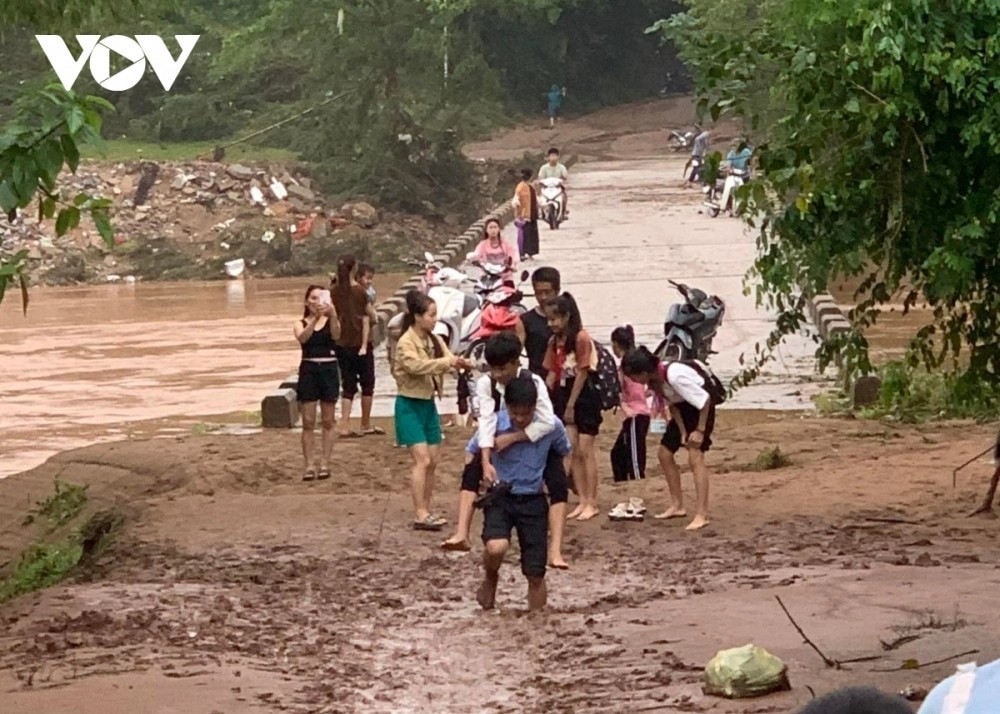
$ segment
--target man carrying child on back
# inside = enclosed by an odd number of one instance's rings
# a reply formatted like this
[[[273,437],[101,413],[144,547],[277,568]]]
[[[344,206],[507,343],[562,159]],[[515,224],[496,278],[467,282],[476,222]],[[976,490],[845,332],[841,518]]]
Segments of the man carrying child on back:
[[[528,610],[538,610],[545,606],[547,599],[545,579],[548,545],[548,527],[549,505],[544,492],[544,475],[551,451],[556,453],[556,462],[570,452],[570,443],[562,423],[557,419],[553,430],[534,442],[519,439],[492,456],[496,479],[483,499],[484,521],[483,531],[485,575],[476,599],[484,610],[494,607],[500,567],[510,544],[511,530],[517,531],[522,572],[528,581]],[[506,409],[497,414],[497,440],[527,429],[535,417],[536,403],[540,394],[534,378],[520,374],[506,385],[504,397]],[[466,448],[475,461],[479,449],[478,437],[474,437]]]

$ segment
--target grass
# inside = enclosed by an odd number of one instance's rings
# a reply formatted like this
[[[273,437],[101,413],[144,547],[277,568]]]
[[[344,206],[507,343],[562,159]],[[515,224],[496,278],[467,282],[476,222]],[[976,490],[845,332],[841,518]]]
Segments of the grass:
[[[74,518],[81,512],[87,501],[87,486],[71,484],[55,479],[54,484],[54,493],[42,501],[38,502],[36,508],[24,518],[22,525],[31,525],[38,517],[44,517],[47,521],[50,532],[65,524]]]
[[[191,161],[199,158],[210,160],[216,142],[167,143],[153,142],[143,142],[125,139],[105,141],[106,153],[102,154],[92,146],[81,147],[82,158],[94,160],[118,162],[142,159],[173,161]],[[283,149],[257,146],[250,144],[239,144],[226,149],[224,161],[230,163],[242,161],[285,162],[294,162],[299,158],[292,152]]]
[[[760,452],[753,462],[746,467],[746,470],[753,471],[762,471],[773,470],[785,467],[791,465],[792,461],[788,456],[781,451],[779,446],[775,446],[765,448]]]
[[[71,538],[54,545],[36,544],[29,547],[22,555],[13,573],[7,578],[0,581],[0,604],[17,596],[48,587],[62,581],[79,562],[83,553],[83,547],[76,539]]]

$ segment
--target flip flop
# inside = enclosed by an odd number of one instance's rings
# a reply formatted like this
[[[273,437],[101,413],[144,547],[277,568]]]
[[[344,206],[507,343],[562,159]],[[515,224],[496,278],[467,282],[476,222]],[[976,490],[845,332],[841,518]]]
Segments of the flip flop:
[[[324,467],[319,470],[317,477],[318,480],[323,480],[328,479],[332,476],[329,468]]]
[[[311,468],[306,470],[305,474],[303,476],[303,481],[313,481],[316,477],[316,470]]]
[[[373,435],[384,435],[385,431],[379,427],[374,426],[367,429],[362,432],[362,436]]]
[[[437,521],[434,517],[429,515],[425,519],[413,522],[411,527],[415,530],[426,531],[439,531],[443,528],[444,524]]]
[[[338,438],[361,438],[363,435],[360,433],[352,430],[346,433],[340,433]]]

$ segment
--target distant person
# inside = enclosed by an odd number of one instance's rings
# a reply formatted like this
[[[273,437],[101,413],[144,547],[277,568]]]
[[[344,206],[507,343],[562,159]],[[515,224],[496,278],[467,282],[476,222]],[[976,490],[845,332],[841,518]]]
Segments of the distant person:
[[[484,579],[478,591],[477,600],[482,608],[488,610],[494,608],[500,568],[510,544],[512,529],[517,531],[521,569],[528,583],[527,605],[532,611],[544,608],[547,602],[545,578],[547,564],[549,505],[543,491],[545,470],[550,450],[555,450],[558,456],[567,454],[571,447],[562,423],[557,420],[553,431],[535,441],[519,441],[496,453],[493,460],[497,482],[484,505],[484,523],[482,532]],[[519,376],[508,384],[504,397],[506,409],[499,412],[496,427],[496,439],[528,427],[534,418],[538,391],[534,380]],[[477,444],[475,437],[466,449],[476,457]]]
[[[549,125],[552,128],[560,117],[562,102],[565,95],[565,89],[560,87],[558,83],[553,83],[547,95]]]
[[[995,660],[977,669],[975,663],[959,665],[958,672],[939,683],[930,693],[919,710],[917,714],[993,714],[1000,711],[1000,660]]]
[[[442,440],[441,423],[434,399],[441,396],[440,377],[456,369],[469,369],[473,365],[467,360],[452,354],[439,336],[432,333],[437,320],[437,306],[431,298],[417,290],[411,290],[406,295],[406,310],[402,326],[403,332],[395,349],[392,374],[397,384],[395,407],[396,444],[409,449],[413,465],[411,476],[411,487],[414,509],[413,529],[439,531],[448,521],[430,513],[433,492],[439,447]]]
[[[374,360],[369,351],[371,340],[371,323],[367,290],[358,281],[357,262],[353,256],[345,256],[338,261],[336,282],[332,289],[333,301],[341,321],[341,330],[337,345],[337,356],[340,364],[342,385],[341,418],[342,422],[340,434],[341,438],[362,436],[350,428],[352,406],[360,384],[363,410],[367,399],[369,418],[374,390]]]
[[[580,499],[578,505],[566,518],[586,521],[598,515],[598,472],[596,456],[596,440],[602,421],[601,399],[589,378],[591,373],[597,366],[598,356],[591,337],[583,327],[579,310],[573,297],[567,292],[547,302],[546,308],[549,327],[552,333],[543,363],[547,371],[546,384],[551,394],[555,413],[566,426],[572,446],[572,465],[570,470]]]
[[[696,530],[708,525],[709,476],[704,456],[711,446],[715,420],[715,404],[708,390],[707,378],[693,367],[681,362],[663,363],[644,347],[640,347],[623,357],[621,370],[625,376],[650,388],[654,393],[654,403],[657,413],[668,411],[669,421],[658,451],[658,459],[665,474],[672,503],[667,510],[654,517],[660,519],[686,516],[681,486],[680,471],[674,456],[682,446],[686,448],[694,479],[697,505],[695,515],[686,530]]]
[[[342,328],[328,290],[318,285],[310,285],[305,292],[303,317],[294,323],[294,335],[301,348],[301,358],[296,389],[296,393],[303,424],[301,440],[305,469],[303,480],[330,479],[330,461],[335,439],[336,406],[340,388],[340,383],[336,352],[336,342]],[[322,422],[322,443],[321,458],[318,468],[314,458],[314,431],[316,423],[317,403],[319,403]]]
[[[377,294],[374,285],[375,269],[372,265],[365,263],[360,263],[358,267],[358,282],[365,289],[368,300],[367,312],[370,324],[373,328],[379,322],[375,308],[377,301]],[[371,414],[373,402],[373,395],[367,396],[362,393],[361,435],[381,435],[385,433],[382,428],[371,425]],[[366,368],[371,370],[372,393],[374,392],[375,380],[374,345],[372,337],[373,329],[369,331],[369,338],[365,352]]]
[[[691,167],[691,171],[687,179],[687,185],[698,183],[700,180],[712,133],[710,130],[703,130],[694,139],[690,158],[687,165]]]
[[[512,203],[515,209],[515,225],[518,231],[518,252],[521,261],[534,258],[539,251],[538,211],[537,194],[531,182],[533,175],[531,169],[523,168],[521,172],[521,180],[517,185]]]
[[[888,694],[871,687],[849,687],[813,700],[796,714],[912,714],[912,710],[906,702],[897,695]],[[978,710],[979,714],[994,713],[996,708]],[[977,714],[976,710],[967,710],[964,714]]]
[[[647,386],[620,374],[621,394],[620,402],[623,420],[620,432],[610,452],[610,459],[614,482],[627,483],[644,479],[647,459],[646,438],[650,424],[650,411]],[[636,496],[630,496],[627,501],[617,504],[608,515],[611,520],[644,520],[646,509],[643,499]],[[636,348],[634,330],[630,324],[614,329],[611,335],[611,344],[615,357],[620,361]]]
[[[562,202],[563,214],[562,220],[566,220],[569,214],[568,209],[568,192],[567,188],[568,180],[568,170],[560,161],[560,152],[558,148],[553,147],[548,150],[547,157],[547,162],[539,169],[538,176],[539,182],[544,179],[558,178],[562,180],[563,184],[563,198]]]
[[[484,227],[484,236],[474,251],[475,258],[480,262],[507,266],[504,272],[504,277],[512,277],[519,257],[513,247],[502,236],[502,229],[499,220],[495,218],[489,218]],[[510,264],[506,265],[509,259]]]

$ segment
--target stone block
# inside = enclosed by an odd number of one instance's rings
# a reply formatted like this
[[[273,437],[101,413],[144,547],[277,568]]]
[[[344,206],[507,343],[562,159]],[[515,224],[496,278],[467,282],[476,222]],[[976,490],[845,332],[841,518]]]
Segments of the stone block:
[[[828,338],[837,333],[850,330],[850,323],[838,312],[835,314],[827,314],[820,318],[818,326],[820,335],[824,338]]]
[[[264,428],[292,428],[298,421],[298,408],[295,389],[278,389],[267,396],[262,400],[261,410],[262,424]]]
[[[288,389],[293,389],[297,388],[298,374],[294,373],[289,375],[286,379],[282,381],[278,388],[279,390]]]
[[[852,393],[852,399],[854,408],[859,408],[869,406],[877,402],[879,398],[881,386],[881,381],[879,377],[870,375],[857,378],[853,386]]]
[[[837,316],[844,317],[838,305],[831,300],[816,303],[814,307],[814,323],[817,324],[826,316]]]

